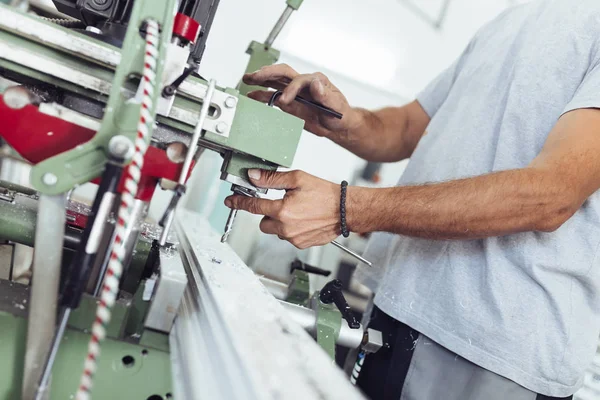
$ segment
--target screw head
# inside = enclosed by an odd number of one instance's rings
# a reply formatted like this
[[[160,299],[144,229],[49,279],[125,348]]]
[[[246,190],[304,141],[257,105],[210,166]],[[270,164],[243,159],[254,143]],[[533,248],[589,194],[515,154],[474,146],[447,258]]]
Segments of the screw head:
[[[233,108],[235,107],[237,103],[237,99],[235,97],[229,96],[231,97],[227,97],[227,98],[225,101],[225,106],[228,108]]]
[[[45,185],[50,186],[55,186],[58,181],[58,180],[57,176],[52,173],[46,173],[42,176],[42,180]]]
[[[133,154],[134,146],[130,139],[122,135],[117,135],[112,138],[109,142],[108,149],[111,155],[117,158],[124,160],[130,158]]]
[[[225,122],[221,122],[217,124],[216,128],[217,132],[222,134],[226,132],[228,127],[228,126]]]

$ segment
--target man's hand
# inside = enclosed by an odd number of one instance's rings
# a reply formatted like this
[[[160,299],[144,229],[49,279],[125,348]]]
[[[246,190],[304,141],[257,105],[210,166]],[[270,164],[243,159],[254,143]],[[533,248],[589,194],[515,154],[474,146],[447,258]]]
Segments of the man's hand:
[[[357,111],[352,108],[345,97],[337,87],[333,85],[323,73],[300,74],[284,63],[272,66],[267,66],[253,73],[244,75],[243,80],[246,84],[262,86],[284,91],[275,104],[283,110],[305,120],[307,130],[319,136],[332,138],[342,135],[347,135],[353,126],[357,124]],[[321,104],[343,114],[344,117],[340,120],[316,109],[294,101],[298,95]],[[267,104],[274,92],[261,90],[248,93],[248,97]]]
[[[340,191],[339,186],[332,183],[310,175],[301,171],[281,172],[276,172],[257,170],[250,170],[248,174],[253,184],[260,188],[279,189],[286,189],[286,194],[282,200],[271,200],[232,195],[225,200],[225,205],[231,208],[247,211],[251,213],[265,216],[260,224],[260,228],[264,233],[277,235],[282,239],[287,240],[300,249],[327,244],[340,235],[340,218],[339,211]]]
[[[300,74],[286,64],[265,67],[251,74],[244,75],[243,80],[246,84],[261,86],[284,91],[275,104],[283,110],[304,120],[306,129],[315,134],[329,139],[368,161],[383,162],[394,162],[410,157],[423,134],[430,118],[418,102],[414,101],[402,107],[389,107],[374,112],[363,109],[351,107],[346,98],[334,84],[322,73]],[[340,120],[316,109],[294,101],[297,95],[319,103],[343,114],[343,118]],[[264,103],[269,101],[274,91],[260,90],[249,93],[248,97]]]

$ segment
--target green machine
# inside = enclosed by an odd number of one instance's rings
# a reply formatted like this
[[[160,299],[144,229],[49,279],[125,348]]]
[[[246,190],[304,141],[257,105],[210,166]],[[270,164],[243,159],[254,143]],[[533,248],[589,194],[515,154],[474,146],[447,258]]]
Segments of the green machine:
[[[0,238],[4,243],[34,246],[32,285],[14,283],[9,276],[0,282],[0,291],[6,295],[0,303],[1,358],[0,399],[71,399],[77,391],[91,329],[107,272],[110,277],[111,250],[123,241],[125,250],[119,295],[114,303],[100,357],[95,360],[94,393],[98,398],[163,399],[172,397],[168,336],[187,282],[184,272],[170,261],[177,252],[177,242],[169,234],[179,198],[185,193],[188,175],[204,148],[220,153],[224,158],[221,179],[231,183],[234,191],[250,195],[265,192],[251,185],[246,172],[250,168],[272,169],[291,166],[303,128],[303,121],[241,95],[237,89],[219,87],[214,80],[203,79],[196,73],[219,1],[179,1],[169,0],[95,1],[56,0],[56,7],[71,18],[53,21],[0,3],[0,132],[0,137],[31,165],[31,183],[35,191],[8,184],[0,186]],[[121,222],[117,213],[128,184],[124,172],[135,160],[137,148],[148,146],[139,175],[139,189],[131,210],[131,220]],[[68,213],[67,194],[78,185],[97,179],[101,183],[93,207],[85,213]],[[141,229],[156,185],[173,190],[173,198],[158,227]],[[114,239],[120,223],[127,228],[124,238]],[[140,128],[151,120],[149,134],[140,139]],[[151,37],[152,23],[159,27],[156,38]],[[152,90],[142,90],[145,83],[152,81]]]

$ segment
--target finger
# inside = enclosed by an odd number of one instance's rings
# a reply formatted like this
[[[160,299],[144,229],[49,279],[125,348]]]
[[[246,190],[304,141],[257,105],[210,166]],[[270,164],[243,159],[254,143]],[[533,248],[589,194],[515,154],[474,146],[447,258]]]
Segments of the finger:
[[[312,81],[317,78],[315,74],[309,74],[305,75],[301,75],[295,78],[283,91],[281,98],[281,104],[287,105],[294,101],[296,96],[304,89],[310,87]]]
[[[268,103],[272,97],[275,92],[274,91],[262,90],[258,90],[247,93],[247,97],[248,97],[254,100],[264,103]],[[278,102],[276,100],[275,104],[277,105]]]
[[[260,188],[271,189],[295,189],[299,187],[301,183],[302,175],[301,171],[293,171],[285,172],[269,171],[257,169],[249,169],[248,175],[253,184]]]
[[[264,82],[268,81],[281,80],[279,79],[291,80],[295,78],[299,74],[292,68],[286,64],[276,64],[278,65],[268,66],[264,67],[253,73],[249,74],[245,74],[242,79],[243,79],[244,83],[252,85],[263,85]]]
[[[272,216],[276,215],[280,211],[282,203],[281,200],[271,200],[235,195],[225,198],[225,205],[230,208],[240,210],[246,211],[252,214],[261,215]]]
[[[281,222],[278,221],[269,217],[264,217],[261,221],[259,227],[262,232],[266,234],[278,235],[281,239]]]

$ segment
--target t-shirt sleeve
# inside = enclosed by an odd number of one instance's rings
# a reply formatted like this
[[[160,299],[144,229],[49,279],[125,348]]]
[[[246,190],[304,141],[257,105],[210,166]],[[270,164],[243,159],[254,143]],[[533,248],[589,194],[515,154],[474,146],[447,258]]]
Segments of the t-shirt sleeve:
[[[435,115],[447,98],[457,77],[462,69],[467,58],[471,51],[473,44],[473,40],[463,52],[459,58],[449,67],[439,75],[417,95],[417,100],[431,119]]]
[[[577,109],[594,108],[600,108],[600,59],[593,64],[585,75],[583,80],[571,100],[564,109],[563,114]]]

